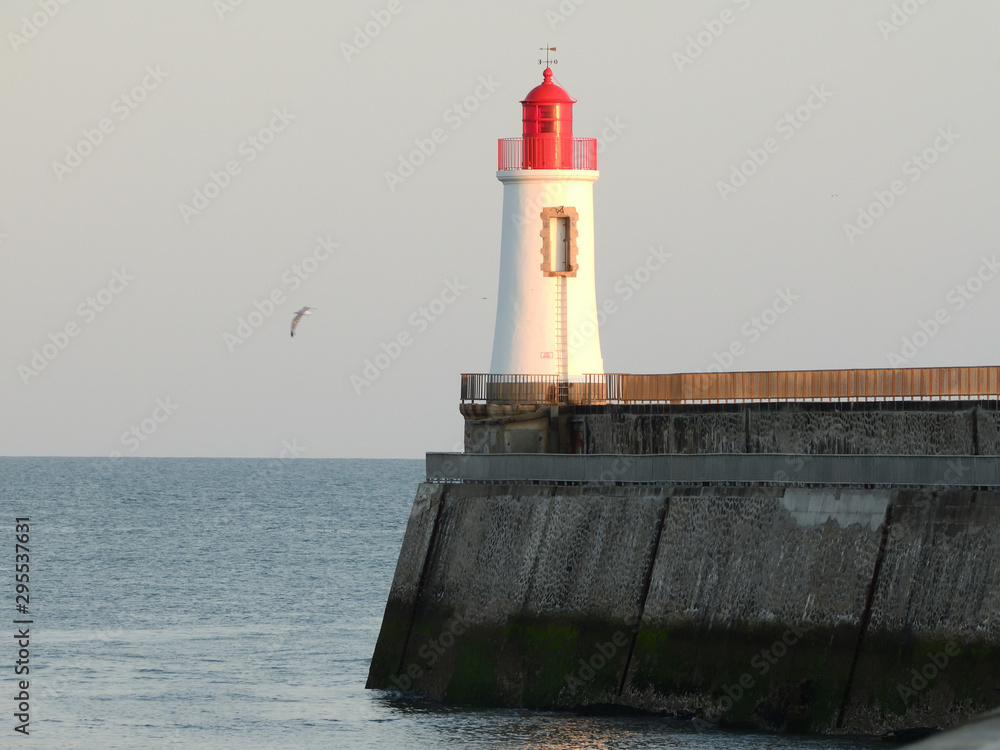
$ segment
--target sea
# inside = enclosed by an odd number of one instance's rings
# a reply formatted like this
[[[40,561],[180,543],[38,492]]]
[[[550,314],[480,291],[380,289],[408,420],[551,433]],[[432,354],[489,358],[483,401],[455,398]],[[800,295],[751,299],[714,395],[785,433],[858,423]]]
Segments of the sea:
[[[416,696],[363,689],[411,504],[425,466],[418,460],[83,458],[0,458],[0,643],[0,747],[129,749],[192,748],[325,748],[532,749],[853,750],[886,746],[874,739],[809,737],[726,731],[660,717],[583,716],[570,713],[443,706]],[[15,564],[28,565],[27,580],[15,581]]]

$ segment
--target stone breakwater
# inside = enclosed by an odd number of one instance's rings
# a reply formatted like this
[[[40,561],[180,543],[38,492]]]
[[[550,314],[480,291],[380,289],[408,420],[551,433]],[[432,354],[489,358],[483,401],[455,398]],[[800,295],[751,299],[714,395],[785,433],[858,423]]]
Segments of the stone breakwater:
[[[370,688],[412,690],[446,703],[537,708],[627,707],[769,730],[876,734],[913,727],[948,726],[1000,704],[1000,493],[989,491],[752,486],[735,487],[664,484],[425,483],[417,490],[367,682]]]
[[[515,452],[606,454],[726,454],[767,453],[861,455],[1000,455],[1000,404],[995,401],[872,401],[868,402],[781,402],[714,404],[564,406],[536,410],[515,407],[495,408],[478,404],[465,404],[465,452],[493,454]]]

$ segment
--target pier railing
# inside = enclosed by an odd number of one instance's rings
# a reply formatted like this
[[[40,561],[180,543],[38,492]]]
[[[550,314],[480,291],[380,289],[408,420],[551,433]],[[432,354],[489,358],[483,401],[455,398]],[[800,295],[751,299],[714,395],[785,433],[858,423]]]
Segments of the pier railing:
[[[462,374],[461,402],[507,405],[600,404],[650,404],[763,401],[859,401],[933,399],[947,400],[1000,398],[1000,366],[976,367],[742,372],[650,374],[597,374],[580,376],[567,382],[554,375]]]
[[[498,170],[504,171],[526,169],[529,163],[543,163],[543,151],[551,149],[553,140],[558,141],[559,151],[563,154],[571,153],[571,166],[565,168],[577,170],[597,170],[597,138],[563,137],[552,139],[518,137],[498,139]]]

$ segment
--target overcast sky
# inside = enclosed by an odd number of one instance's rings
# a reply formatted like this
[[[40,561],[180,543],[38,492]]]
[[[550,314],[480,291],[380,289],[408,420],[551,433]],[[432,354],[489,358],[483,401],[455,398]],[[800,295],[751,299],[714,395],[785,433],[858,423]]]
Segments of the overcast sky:
[[[192,0],[169,2],[7,0],[0,11],[0,146],[4,157],[0,189],[0,455],[414,457],[460,442],[459,374],[488,371],[496,311],[502,191],[496,176],[496,138],[520,135],[520,99],[542,79],[538,47],[557,46],[556,79],[576,98],[575,135],[602,138],[595,198],[597,295],[616,309],[600,329],[608,372],[660,372],[998,364],[1000,197],[1000,5],[993,0],[840,0],[686,0],[682,2],[363,2]],[[304,304],[318,308],[289,337],[291,314]],[[399,355],[383,369],[368,367],[385,350]]]

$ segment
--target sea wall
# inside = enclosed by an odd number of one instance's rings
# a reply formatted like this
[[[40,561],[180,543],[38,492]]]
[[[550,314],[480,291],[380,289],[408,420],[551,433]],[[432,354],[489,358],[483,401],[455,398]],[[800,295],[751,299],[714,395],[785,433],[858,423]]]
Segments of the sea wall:
[[[800,402],[713,404],[565,406],[541,410],[492,409],[483,405],[466,405],[465,452],[472,453],[538,452],[600,454],[788,453],[859,455],[884,454],[913,455],[1000,455],[1000,404],[994,401],[883,401],[879,402]]]
[[[369,674],[368,688],[413,690],[447,703],[540,708],[616,705],[775,730],[878,733],[918,726],[950,726],[1000,703],[1000,492],[949,490],[935,493],[901,489],[845,489],[769,486],[739,487],[596,483],[501,483],[421,484],[414,503]]]

